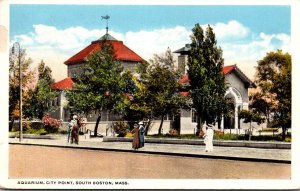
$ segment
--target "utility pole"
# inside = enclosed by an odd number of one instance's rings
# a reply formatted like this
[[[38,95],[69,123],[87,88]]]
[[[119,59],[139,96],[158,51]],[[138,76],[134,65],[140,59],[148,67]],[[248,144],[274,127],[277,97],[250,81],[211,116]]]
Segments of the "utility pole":
[[[12,54],[18,54],[19,73],[19,97],[19,116],[20,114],[19,121],[20,126],[19,135],[19,141],[22,142],[23,136],[22,118],[22,77],[21,60],[21,48],[19,43],[17,42],[16,41],[13,45],[12,50]],[[17,51],[15,50],[17,47]]]

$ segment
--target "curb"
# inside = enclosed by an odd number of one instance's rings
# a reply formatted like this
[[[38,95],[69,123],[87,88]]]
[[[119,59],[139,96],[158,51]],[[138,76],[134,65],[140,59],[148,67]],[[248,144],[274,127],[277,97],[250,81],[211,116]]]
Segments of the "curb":
[[[213,141],[213,145],[216,146],[237,147],[261,148],[270,149],[291,149],[291,144],[289,143],[284,143],[264,142],[259,142],[233,141]],[[197,145],[205,145],[203,140],[189,140],[177,139],[157,138],[145,138],[145,142],[149,143],[168,144],[178,144]],[[132,142],[133,138],[117,137],[103,137],[103,142]]]
[[[252,148],[273,149],[291,149],[291,143],[275,142],[266,142],[250,141],[252,142],[246,141],[220,141],[214,140],[213,143],[214,146],[227,147],[245,147]],[[195,140],[181,139],[159,138],[145,138],[145,142],[149,143],[164,144],[177,144],[196,145],[205,145],[203,140]],[[47,139],[51,140],[58,139],[61,137],[59,135],[55,136],[56,135],[37,135],[25,134],[24,133],[23,138],[32,139]],[[132,142],[133,138],[117,137],[103,137],[103,142]],[[19,138],[19,135],[9,135],[9,138]]]
[[[59,138],[52,135],[41,135],[27,134],[23,134],[23,138],[32,139],[57,139]],[[9,135],[9,138],[19,138],[19,135]]]
[[[118,152],[133,153],[152,154],[156,155],[171,156],[178,156],[185,157],[200,158],[215,159],[232,160],[239,161],[258,162],[279,163],[287,164],[291,164],[291,161],[289,160],[268,159],[258,158],[247,158],[243,157],[243,158],[239,157],[229,156],[224,156],[210,155],[200,154],[180,153],[172,153],[157,151],[136,150],[120,149],[95,147],[79,146],[56,145],[46,144],[23,143],[11,143],[11,141],[9,144],[13,145],[17,145],[38,146],[51,147],[60,148],[77,149],[86,150],[90,150],[109,151]]]

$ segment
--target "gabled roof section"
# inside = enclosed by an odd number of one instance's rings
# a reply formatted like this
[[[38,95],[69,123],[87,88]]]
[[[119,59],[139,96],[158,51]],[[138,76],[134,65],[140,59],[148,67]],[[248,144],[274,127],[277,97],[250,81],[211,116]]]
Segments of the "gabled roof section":
[[[247,86],[247,88],[256,88],[255,82],[254,84],[238,67],[235,67],[234,72],[236,72],[237,76],[241,78],[241,79]]]
[[[52,84],[51,85],[50,87],[53,89],[60,90],[68,90],[72,89],[73,85],[75,81],[75,79],[73,78],[67,77],[69,78],[66,78],[62,80]]]
[[[223,71],[224,75],[227,75],[233,72],[235,72],[240,79],[249,87],[251,88],[251,87],[255,88],[256,86],[236,65],[225,66],[223,67]],[[190,80],[187,74],[185,74],[178,82],[181,84],[185,84],[189,83]]]
[[[174,53],[187,54],[188,54],[191,48],[190,44],[186,44],[185,46],[175,51],[174,52]]]
[[[64,62],[66,65],[84,62],[85,60],[92,52],[101,50],[102,45],[105,43],[109,43],[112,45],[115,52],[116,59],[121,61],[142,62],[145,60],[142,58],[137,54],[129,48],[122,43],[124,42],[116,40],[115,38],[108,34],[105,34],[104,36],[99,39],[101,40],[94,41],[88,46]]]
[[[236,63],[235,65],[225,66],[223,67],[223,71],[224,75],[227,75],[228,74],[236,68],[237,68]]]

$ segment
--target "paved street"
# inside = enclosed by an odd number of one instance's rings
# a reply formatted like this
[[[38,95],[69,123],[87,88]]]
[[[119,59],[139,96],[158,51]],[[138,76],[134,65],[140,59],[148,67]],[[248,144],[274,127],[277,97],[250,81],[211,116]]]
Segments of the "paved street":
[[[290,163],[291,159],[291,149],[261,149],[257,148],[237,147],[214,147],[214,152],[205,152],[204,146],[200,145],[194,145],[172,144],[161,144],[147,143],[146,139],[145,147],[136,151],[139,152],[163,154],[168,154],[189,156],[211,158],[227,159],[232,158],[238,160],[246,160],[267,161],[275,161],[287,163]],[[58,136],[54,139],[24,139],[22,144],[48,145],[52,146],[65,147],[74,147],[90,149],[115,150],[119,150],[124,151],[133,152],[130,142],[102,142],[102,138],[97,138],[87,139],[83,136],[80,137],[80,141],[79,145],[71,144],[67,143],[65,136]],[[10,138],[9,141],[11,143],[19,143],[19,140],[16,138]]]
[[[190,157],[161,155],[156,155],[139,152],[108,151],[98,150],[90,150],[66,147],[51,147],[27,145],[10,144],[9,149],[9,178],[91,178],[155,178],[166,179],[164,178],[205,179],[205,178],[214,179],[289,179],[291,174],[291,164],[259,162],[245,161]],[[102,143],[94,141],[94,146],[105,145],[113,144],[114,143]],[[131,146],[128,142],[123,144],[115,144],[119,147]],[[88,144],[92,146],[92,142],[81,141],[80,145]],[[50,142],[56,141],[56,144],[63,144],[57,140],[47,140]],[[43,140],[34,140],[37,142],[43,142]],[[216,153],[221,151],[216,147]],[[203,149],[198,147],[198,151]],[[145,146],[149,148],[150,144]],[[31,140],[29,142],[35,142]]]

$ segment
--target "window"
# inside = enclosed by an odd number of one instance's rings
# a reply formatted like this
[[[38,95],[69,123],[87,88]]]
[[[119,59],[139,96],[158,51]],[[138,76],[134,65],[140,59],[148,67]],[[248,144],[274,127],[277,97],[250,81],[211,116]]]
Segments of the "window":
[[[56,105],[59,106],[60,106],[60,100],[58,96],[56,99]]]
[[[197,123],[197,113],[195,109],[193,107],[191,111],[192,111],[192,121],[193,123]]]

